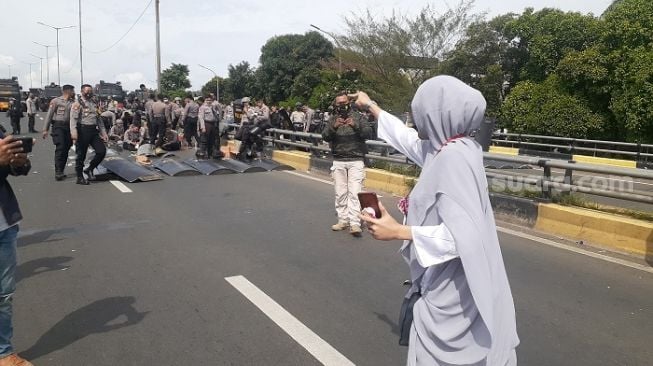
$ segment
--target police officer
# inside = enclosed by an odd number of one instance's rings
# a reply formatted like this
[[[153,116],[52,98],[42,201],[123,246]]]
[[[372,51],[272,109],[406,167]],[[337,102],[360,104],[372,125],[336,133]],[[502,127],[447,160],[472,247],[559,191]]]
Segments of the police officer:
[[[72,145],[70,125],[71,108],[74,101],[74,87],[71,85],[64,85],[62,89],[63,93],[62,96],[55,98],[50,102],[42,133],[43,139],[46,139],[52,125],[52,139],[55,146],[55,180],[60,181],[65,178],[64,170],[67,163],[69,151]]]
[[[82,85],[81,95],[78,101],[73,104],[71,113],[70,124],[71,136],[74,143],[76,143],[76,164],[77,184],[84,185],[88,185],[90,180],[94,180],[95,178],[93,171],[100,163],[104,158],[106,154],[106,149],[104,142],[108,142],[108,137],[104,125],[99,118],[97,104],[92,100],[93,92],[92,86],[86,84]],[[95,151],[95,156],[91,161],[88,168],[84,171],[84,165],[88,148],[91,145]],[[88,180],[84,176],[84,172],[88,176]]]
[[[193,100],[191,96],[187,96],[185,99],[185,106],[182,112],[180,119],[181,123],[183,123],[184,132],[184,136],[190,148],[192,145],[192,137],[196,137],[195,138],[199,146],[199,140],[197,132],[198,128],[198,119],[199,105]]]
[[[199,131],[201,134],[202,145],[203,145],[201,150],[205,153],[206,158],[212,158],[218,135],[218,125],[220,121],[219,116],[212,105],[213,101],[211,96],[207,96],[204,101],[204,103],[199,109],[198,113],[199,127]]]
[[[160,148],[163,143],[167,122],[169,120],[168,107],[161,99],[158,95],[154,98],[155,102],[150,107],[151,114],[150,115],[150,128],[149,132],[150,136],[150,143],[155,146]]]

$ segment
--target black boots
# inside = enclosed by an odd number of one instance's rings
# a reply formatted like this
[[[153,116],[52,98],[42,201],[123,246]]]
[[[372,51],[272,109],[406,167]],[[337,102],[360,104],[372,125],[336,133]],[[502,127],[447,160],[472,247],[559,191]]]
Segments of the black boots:
[[[95,175],[93,174],[93,170],[91,169],[87,169],[82,172],[88,177],[88,181],[95,181],[96,179]]]
[[[85,178],[82,175],[81,177],[77,177],[77,179],[76,184],[83,185],[89,185],[89,181]]]

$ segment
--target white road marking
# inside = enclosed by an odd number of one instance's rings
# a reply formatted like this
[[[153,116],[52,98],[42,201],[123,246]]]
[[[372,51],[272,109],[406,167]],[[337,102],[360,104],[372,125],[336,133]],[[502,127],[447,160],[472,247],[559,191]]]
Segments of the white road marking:
[[[331,185],[333,185],[333,182],[328,180],[317,178],[307,175],[291,171],[284,171],[285,173],[304,178],[306,179],[315,181]]]
[[[322,179],[299,173],[291,171],[283,171],[286,173],[300,177],[310,180],[311,180],[323,183],[334,186],[334,182],[329,180]],[[378,198],[383,198],[384,196],[377,193]]]
[[[355,364],[348,359],[307,327],[291,314],[243,276],[232,276],[224,279],[228,282],[281,328],[298,343],[303,347],[321,363],[327,366],[346,366]]]
[[[117,188],[117,189],[123,193],[132,193],[133,191],[122,183],[122,182],[112,180],[109,182]]]
[[[542,238],[502,227],[497,227],[497,231],[510,235],[519,237],[557,248],[580,254],[612,263],[647,272],[653,273],[653,267],[647,266],[621,259],[589,251],[558,243],[552,240]]]
[[[646,272],[653,273],[653,267],[643,265],[597,253],[592,252],[561,244],[554,241],[523,233],[509,229],[497,226],[497,231],[507,234],[523,238],[554,247],[565,250],[613,263],[625,266],[631,268],[641,270]],[[333,185],[333,183],[328,181],[298,173],[289,171],[285,171],[287,173],[307,179]]]

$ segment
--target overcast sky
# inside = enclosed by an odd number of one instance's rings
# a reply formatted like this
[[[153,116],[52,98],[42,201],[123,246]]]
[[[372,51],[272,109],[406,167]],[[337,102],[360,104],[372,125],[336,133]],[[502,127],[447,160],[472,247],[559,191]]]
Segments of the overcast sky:
[[[198,89],[212,77],[211,73],[199,67],[198,62],[213,69],[221,76],[227,76],[227,66],[245,60],[257,66],[261,46],[272,36],[293,33],[306,33],[311,23],[331,32],[343,33],[343,16],[369,8],[381,17],[395,10],[410,14],[429,3],[443,9],[447,2],[455,6],[456,0],[419,1],[415,0],[331,0],[327,1],[269,0],[224,1],[210,0],[160,0],[162,64],[163,70],[173,62],[190,65],[192,89]],[[99,80],[121,81],[128,90],[136,89],[141,82],[153,88],[156,86],[155,65],[155,16],[153,0],[82,0],[82,33],[85,50],[83,56],[85,82],[95,85]],[[42,22],[59,27],[78,25],[78,0],[29,0],[17,1],[1,0],[4,15],[0,27],[4,42],[0,50],[0,77],[8,77],[10,64],[11,74],[19,77],[21,85],[26,88],[30,85],[29,66],[24,62],[32,62],[32,80],[35,88],[40,84],[39,60],[29,54],[45,57],[45,48],[32,43],[56,45],[56,31],[36,23]],[[551,7],[600,15],[613,0],[476,0],[475,12],[487,12],[489,17],[509,12],[520,12],[527,7],[541,8]],[[60,68],[62,84],[80,85],[79,30],[74,28],[60,30]],[[56,48],[50,48],[50,81],[57,82],[57,67]],[[114,47],[101,53],[119,39],[134,23],[150,1],[151,4],[129,34]],[[47,83],[46,68],[44,59],[43,83]]]

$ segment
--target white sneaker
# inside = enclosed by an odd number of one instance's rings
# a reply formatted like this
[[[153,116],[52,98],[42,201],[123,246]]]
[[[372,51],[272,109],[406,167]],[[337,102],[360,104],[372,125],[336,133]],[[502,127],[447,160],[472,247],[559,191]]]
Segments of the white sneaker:
[[[347,222],[339,221],[339,222],[331,227],[333,231],[342,231],[349,227],[349,225]]]

